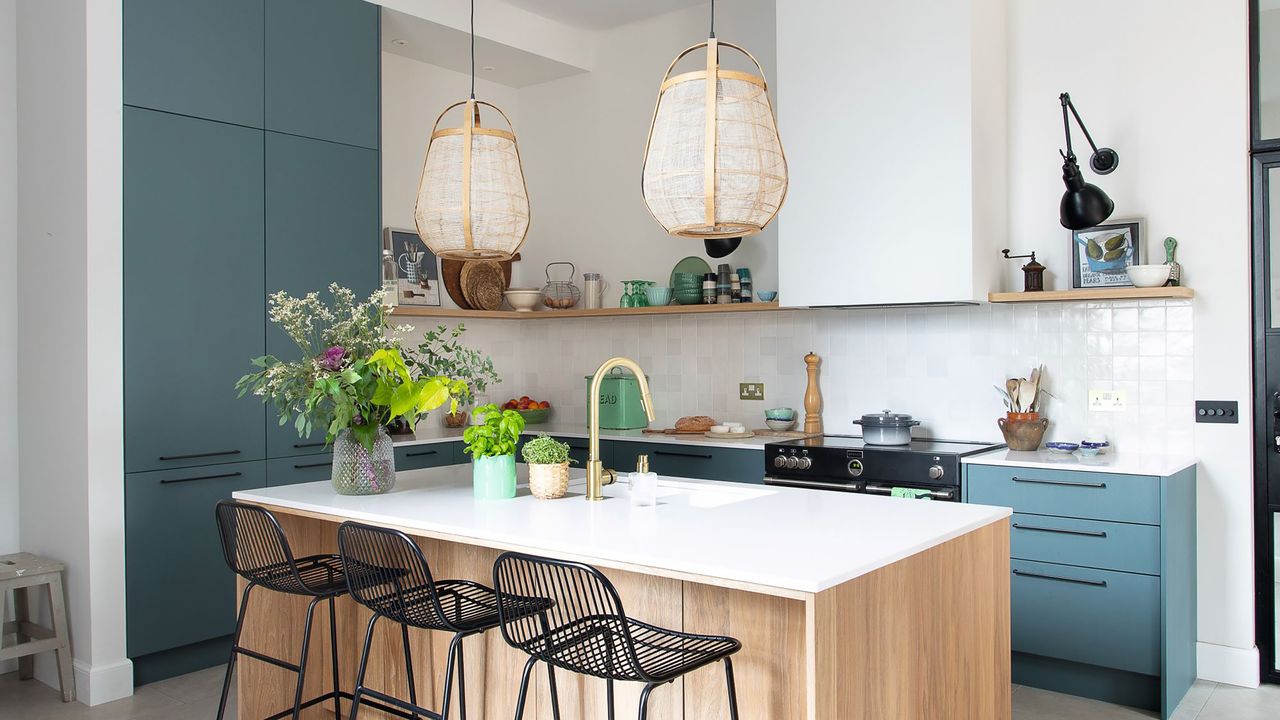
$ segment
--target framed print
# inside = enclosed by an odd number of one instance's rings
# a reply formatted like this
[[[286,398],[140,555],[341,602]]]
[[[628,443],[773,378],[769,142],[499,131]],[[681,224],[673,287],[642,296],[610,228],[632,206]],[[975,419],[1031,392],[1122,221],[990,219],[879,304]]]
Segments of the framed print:
[[[1072,288],[1077,289],[1133,286],[1125,269],[1131,265],[1140,264],[1140,246],[1142,231],[1142,220],[1116,222],[1080,230],[1072,231]]]
[[[439,264],[437,258],[426,246],[415,230],[384,228],[384,249],[390,250],[395,261],[397,277],[397,304],[437,307],[441,305]]]

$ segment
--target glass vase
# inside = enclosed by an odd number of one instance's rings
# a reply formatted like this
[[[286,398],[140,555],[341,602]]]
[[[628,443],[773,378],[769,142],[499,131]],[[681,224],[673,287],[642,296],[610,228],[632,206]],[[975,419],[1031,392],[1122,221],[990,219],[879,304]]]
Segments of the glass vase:
[[[396,474],[392,439],[384,427],[379,426],[372,450],[367,449],[356,439],[351,430],[344,430],[334,442],[331,482],[335,491],[342,495],[367,495],[387,493],[395,487]]]

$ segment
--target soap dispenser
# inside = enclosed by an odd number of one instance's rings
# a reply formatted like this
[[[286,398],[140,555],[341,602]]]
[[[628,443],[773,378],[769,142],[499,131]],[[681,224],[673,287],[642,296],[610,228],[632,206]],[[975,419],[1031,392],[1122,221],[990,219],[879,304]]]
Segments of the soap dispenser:
[[[648,507],[656,504],[657,474],[649,471],[649,461],[647,455],[642,454],[637,457],[636,470],[630,477],[630,497],[632,506]]]

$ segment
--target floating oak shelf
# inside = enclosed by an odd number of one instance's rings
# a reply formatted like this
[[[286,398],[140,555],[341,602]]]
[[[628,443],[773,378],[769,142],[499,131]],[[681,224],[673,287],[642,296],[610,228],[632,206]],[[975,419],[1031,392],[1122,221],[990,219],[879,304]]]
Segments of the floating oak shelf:
[[[1011,303],[1077,301],[1104,301],[1146,299],[1173,299],[1194,298],[1194,291],[1188,287],[1162,287],[1148,288],[1126,287],[1124,288],[1110,288],[1029,292],[1011,292],[989,293],[988,301],[992,303]]]
[[[780,308],[777,302],[769,303],[754,302],[748,303],[721,305],[672,305],[652,307],[554,310],[537,310],[532,312],[463,310],[447,308],[412,306],[397,306],[392,313],[393,317],[413,317],[479,319],[540,320],[606,317],[632,317],[662,315],[708,315],[778,311],[790,308]]]

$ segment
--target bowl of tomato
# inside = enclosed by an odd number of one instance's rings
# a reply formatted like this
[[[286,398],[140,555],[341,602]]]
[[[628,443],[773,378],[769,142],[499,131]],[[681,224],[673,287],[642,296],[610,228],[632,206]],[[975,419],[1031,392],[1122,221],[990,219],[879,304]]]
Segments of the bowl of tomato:
[[[503,409],[515,410],[524,418],[526,425],[533,425],[543,423],[549,419],[552,410],[551,405],[548,401],[537,401],[525,395],[518,399],[510,399],[503,405]]]

